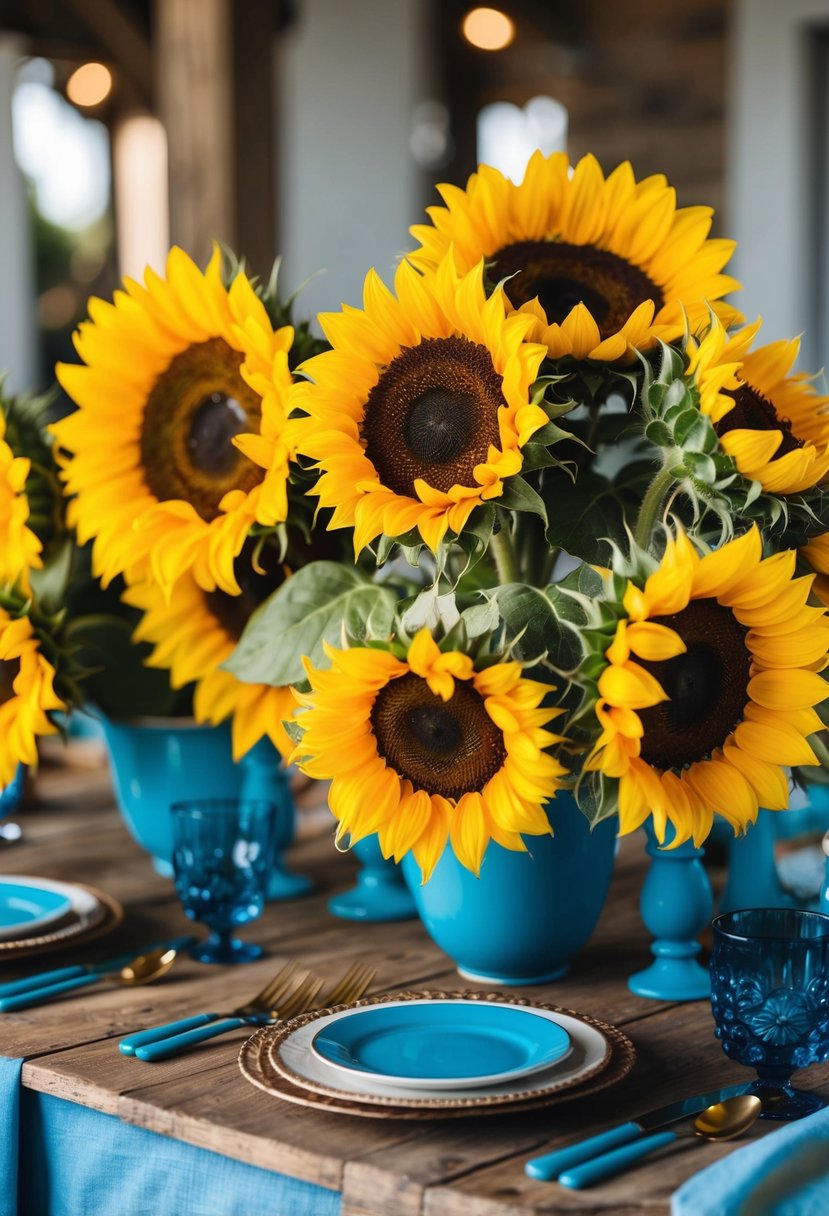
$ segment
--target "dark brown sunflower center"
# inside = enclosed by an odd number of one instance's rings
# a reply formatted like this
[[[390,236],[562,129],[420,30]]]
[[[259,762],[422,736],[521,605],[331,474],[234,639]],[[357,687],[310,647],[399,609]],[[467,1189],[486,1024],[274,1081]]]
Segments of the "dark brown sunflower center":
[[[379,752],[401,778],[409,780],[415,788],[458,800],[464,793],[481,790],[502,766],[506,757],[502,733],[487,713],[483,699],[467,682],[456,681],[454,694],[448,702],[433,694],[423,678],[409,673],[385,686],[377,695],[371,714],[371,721]]]
[[[560,324],[578,303],[583,302],[598,325],[603,338],[616,333],[640,304],[647,300],[653,300],[657,312],[664,305],[664,296],[659,287],[637,267],[621,257],[590,245],[576,245],[553,241],[525,241],[504,247],[494,255],[489,276],[496,281],[510,277],[505,289],[513,306],[517,308],[537,297],[550,323]]]
[[[758,431],[776,430],[782,432],[782,441],[774,455],[775,459],[803,446],[804,442],[793,433],[791,420],[778,415],[772,403],[748,384],[742,384],[734,391],[726,391],[726,395],[736,401],[734,407],[716,424],[715,429],[719,436],[736,429],[748,429]]]
[[[142,471],[150,490],[158,500],[182,499],[190,503],[207,522],[218,516],[220,499],[229,491],[237,488],[247,492],[260,482],[265,472],[245,457],[231,442],[240,432],[258,431],[260,422],[260,398],[246,384],[238,371],[244,357],[219,337],[193,345],[173,357],[152,388],[145,405],[141,436]]]
[[[659,681],[670,700],[654,707],[638,711],[644,730],[641,755],[645,762],[659,769],[679,769],[705,758],[722,745],[742,718],[749,696],[747,691],[752,658],[746,643],[747,628],[738,621],[731,610],[712,598],[694,600],[680,613],[653,619],[674,630],[687,645],[686,654],[661,662],[637,661]]]
[[[489,351],[483,346],[459,337],[423,340],[418,346],[405,348],[384,370],[368,396],[361,431],[367,457],[376,469],[383,484],[399,495],[414,496],[414,481],[420,477],[435,489],[446,492],[454,485],[475,486],[473,468],[486,459],[490,445],[499,446],[498,408],[504,404],[501,376],[495,371]]]
[[[20,671],[20,663],[18,659],[0,660],[0,704],[3,704],[10,700],[15,695],[13,685]]]
[[[236,596],[230,595],[218,589],[205,594],[206,607],[231,638],[239,639],[251,615],[286,579],[285,568],[275,547],[265,545],[256,556],[256,563],[259,569],[254,569],[252,545],[248,541],[234,564],[234,573],[242,594]]]

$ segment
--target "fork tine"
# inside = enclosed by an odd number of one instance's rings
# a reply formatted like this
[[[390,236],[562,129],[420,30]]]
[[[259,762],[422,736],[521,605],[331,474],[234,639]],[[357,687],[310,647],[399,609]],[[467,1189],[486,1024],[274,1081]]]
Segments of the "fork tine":
[[[247,1003],[251,1005],[260,1005],[264,1008],[270,1008],[273,1004],[276,997],[284,992],[289,982],[294,977],[296,970],[296,962],[289,962],[281,968],[279,972],[271,978],[262,990]]]
[[[341,1003],[343,998],[342,993],[346,991],[355,978],[362,970],[364,964],[358,963],[354,963],[340,979],[340,980],[327,991],[323,999],[323,1004],[325,1007]]]
[[[376,970],[370,967],[366,967],[363,973],[355,978],[347,990],[340,998],[340,1003],[351,1004],[358,1000],[366,991],[370,985],[376,974]]]
[[[300,985],[277,1010],[279,1020],[285,1020],[304,1012],[314,1007],[315,1002],[323,985],[322,981],[309,974]]]
[[[342,977],[338,983],[328,992],[323,1000],[323,1006],[327,1007],[356,1000],[363,994],[376,974],[376,970],[368,965],[356,962]]]

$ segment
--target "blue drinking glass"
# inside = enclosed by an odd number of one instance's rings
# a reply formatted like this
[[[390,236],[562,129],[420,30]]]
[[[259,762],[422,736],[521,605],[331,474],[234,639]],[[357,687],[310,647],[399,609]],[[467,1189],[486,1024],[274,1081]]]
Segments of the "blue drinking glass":
[[[208,939],[192,948],[191,956],[205,963],[237,964],[251,961],[263,954],[262,947],[232,938],[234,929],[259,917],[264,908],[276,814],[274,805],[264,801],[214,800],[199,799],[175,804],[171,807],[173,830],[173,863],[177,892],[188,918],[207,925],[212,930]]]
[[[763,1101],[763,1118],[798,1119],[828,1104],[817,1094],[795,1090],[790,1083],[794,1071],[829,1059],[829,916],[795,909],[761,908],[732,911],[713,920],[713,947],[710,965],[712,1008],[717,1034],[727,1055],[756,1070],[758,1076],[749,1089]]]

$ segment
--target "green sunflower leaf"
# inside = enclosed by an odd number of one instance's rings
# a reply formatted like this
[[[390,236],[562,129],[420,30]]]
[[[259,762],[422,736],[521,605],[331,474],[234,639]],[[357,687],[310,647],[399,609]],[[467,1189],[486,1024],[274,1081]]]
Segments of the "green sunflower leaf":
[[[513,583],[495,588],[489,596],[497,605],[505,629],[505,640],[517,658],[524,662],[533,662],[545,657],[557,670],[568,671],[574,669],[582,659],[582,649],[577,630],[564,615],[562,603],[551,600],[549,593],[525,584]]]
[[[287,686],[305,679],[301,656],[307,656],[315,666],[326,665],[324,643],[341,647],[344,633],[358,642],[389,635],[399,602],[390,587],[374,584],[359,570],[332,562],[314,562],[301,569],[272,594],[252,615],[234,652],[222,666],[245,682]]]
[[[546,506],[540,494],[534,489],[521,477],[516,475],[505,481],[503,494],[498,500],[498,505],[508,510],[523,512],[531,512],[539,516],[547,524]]]

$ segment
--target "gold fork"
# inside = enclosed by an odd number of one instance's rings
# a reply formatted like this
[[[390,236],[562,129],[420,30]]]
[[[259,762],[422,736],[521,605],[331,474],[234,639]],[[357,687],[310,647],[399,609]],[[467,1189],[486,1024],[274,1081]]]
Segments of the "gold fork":
[[[300,1002],[296,1001],[292,1003],[290,1013],[282,1004],[278,1010],[278,1020],[282,1021],[317,1008],[326,1008],[336,1005],[353,1003],[364,994],[376,974],[376,970],[366,964],[354,963],[341,978],[319,1001],[315,1003],[321,984],[315,993],[299,1006]]]
[[[326,995],[321,1006],[318,998],[324,983],[309,973],[294,990],[286,994],[283,1000],[264,1014],[245,1015],[214,1022],[137,1048],[135,1052],[137,1057],[147,1062],[155,1062],[177,1054],[189,1047],[245,1025],[265,1025],[280,1020],[285,1020],[316,1008],[357,1000],[365,991],[375,974],[375,970],[363,964],[354,964]]]
[[[285,995],[295,980],[297,968],[296,963],[290,961],[272,977],[260,992],[243,1004],[230,1011],[222,1012],[207,1012],[174,1022],[161,1025],[127,1036],[120,1041],[119,1048],[123,1055],[134,1055],[138,1049],[169,1038],[219,1021],[226,1018],[242,1018],[260,1015],[266,1018],[271,1016],[271,1011]]]

